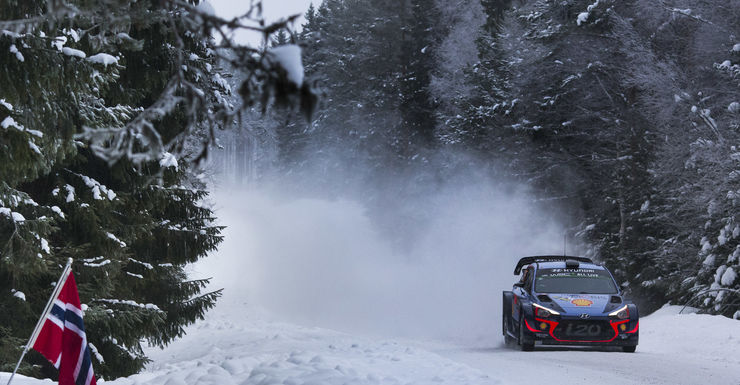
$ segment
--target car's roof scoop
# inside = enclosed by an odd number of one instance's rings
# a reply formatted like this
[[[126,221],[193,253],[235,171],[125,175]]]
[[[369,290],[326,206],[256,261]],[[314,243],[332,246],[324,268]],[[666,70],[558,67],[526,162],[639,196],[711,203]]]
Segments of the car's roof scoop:
[[[579,267],[579,261],[570,259],[569,259],[565,261],[566,267],[566,269],[578,269]]]

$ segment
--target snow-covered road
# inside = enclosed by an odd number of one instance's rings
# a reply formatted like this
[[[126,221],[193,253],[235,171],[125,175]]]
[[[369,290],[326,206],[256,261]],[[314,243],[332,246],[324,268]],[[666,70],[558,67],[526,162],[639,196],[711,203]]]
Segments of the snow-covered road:
[[[636,353],[572,348],[539,348],[534,352],[524,352],[503,348],[498,341],[481,341],[474,347],[446,342],[371,337],[344,333],[320,328],[300,326],[275,320],[249,305],[224,302],[207,315],[207,319],[190,327],[187,335],[164,350],[150,349],[149,354],[153,361],[143,373],[109,382],[116,385],[257,385],[280,384],[288,385],[455,384],[511,384],[534,383],[561,384],[703,384],[740,385],[740,322],[717,316],[689,314],[677,315],[677,307],[667,307],[641,321],[641,342]],[[18,377],[14,385],[42,385],[51,382]],[[0,383],[6,383],[7,373],[0,375]]]
[[[475,349],[460,348],[437,352],[442,355],[494,375],[505,384],[521,384],[545,381],[549,384],[587,384],[591,385],[628,384],[684,384],[688,385],[707,384],[740,384],[740,366],[736,363],[722,362],[711,359],[697,359],[678,352],[674,354],[641,351],[634,354],[626,354],[619,352],[594,351],[560,348],[549,348],[533,352],[514,352],[505,348]]]
[[[616,350],[550,347],[540,347],[534,352],[522,352],[502,347],[499,341],[491,341],[491,346],[474,348],[445,342],[364,337],[318,328],[310,328],[269,320],[248,309],[219,309],[208,320],[191,329],[189,335],[165,351],[152,351],[155,361],[147,373],[114,382],[122,385],[155,384],[181,385],[190,384],[424,384],[519,384],[545,381],[549,384],[688,384],[740,385],[740,322],[720,317],[694,314],[677,315],[678,307],[667,307],[642,320],[641,345],[633,355]]]
[[[623,353],[619,350],[557,347],[538,347],[535,352],[519,352],[499,346],[490,348],[467,348],[463,347],[434,350],[439,354],[460,363],[469,365],[499,379],[506,384],[515,384],[545,381],[550,384],[596,384],[600,385],[619,384],[720,384],[735,385],[740,384],[740,322],[720,317],[692,314],[678,315],[679,307],[667,307],[641,320],[641,340],[636,354]]]

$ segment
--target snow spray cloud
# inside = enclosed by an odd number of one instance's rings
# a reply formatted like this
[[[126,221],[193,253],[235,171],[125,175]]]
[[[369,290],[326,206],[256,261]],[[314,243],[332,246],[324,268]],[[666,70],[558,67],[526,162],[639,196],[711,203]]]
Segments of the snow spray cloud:
[[[285,319],[306,325],[387,336],[445,339],[490,345],[500,341],[501,290],[512,287],[514,265],[520,256],[562,251],[562,231],[545,213],[537,211],[525,191],[501,185],[476,175],[458,176],[428,189],[421,188],[412,202],[397,202],[384,213],[384,204],[370,204],[350,194],[330,199],[300,196],[294,186],[259,186],[241,190],[223,189],[216,191],[217,214],[226,228],[225,241],[217,254],[206,262],[209,266],[201,269],[213,271],[215,283],[225,288],[225,304],[235,300],[258,305]],[[399,248],[392,236],[412,238]],[[400,215],[407,216],[392,228],[383,228]],[[407,209],[399,214],[400,205]],[[387,222],[376,218],[392,218]]]

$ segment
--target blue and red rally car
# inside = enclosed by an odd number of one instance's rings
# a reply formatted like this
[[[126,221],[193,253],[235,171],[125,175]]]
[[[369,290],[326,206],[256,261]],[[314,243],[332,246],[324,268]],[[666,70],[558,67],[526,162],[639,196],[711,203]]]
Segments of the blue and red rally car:
[[[503,335],[507,345],[517,344],[522,350],[529,351],[534,349],[535,344],[556,345],[619,346],[626,352],[634,352],[638,343],[639,331],[638,308],[625,299],[610,272],[603,266],[594,263],[589,258],[566,256],[535,256],[521,258],[514,271],[515,276],[521,272],[521,279],[514,284],[512,291],[503,291]]]

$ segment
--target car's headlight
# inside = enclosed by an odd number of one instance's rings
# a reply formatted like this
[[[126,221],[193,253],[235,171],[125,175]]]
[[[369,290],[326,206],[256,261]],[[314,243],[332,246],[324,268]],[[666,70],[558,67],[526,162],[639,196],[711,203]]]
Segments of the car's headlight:
[[[628,306],[626,305],[610,313],[609,314],[610,317],[615,317],[622,320],[624,319],[628,319],[629,317],[629,313]]]
[[[555,315],[560,315],[560,313],[556,311],[537,304],[533,304],[534,312],[534,313],[536,317],[545,318]]]

